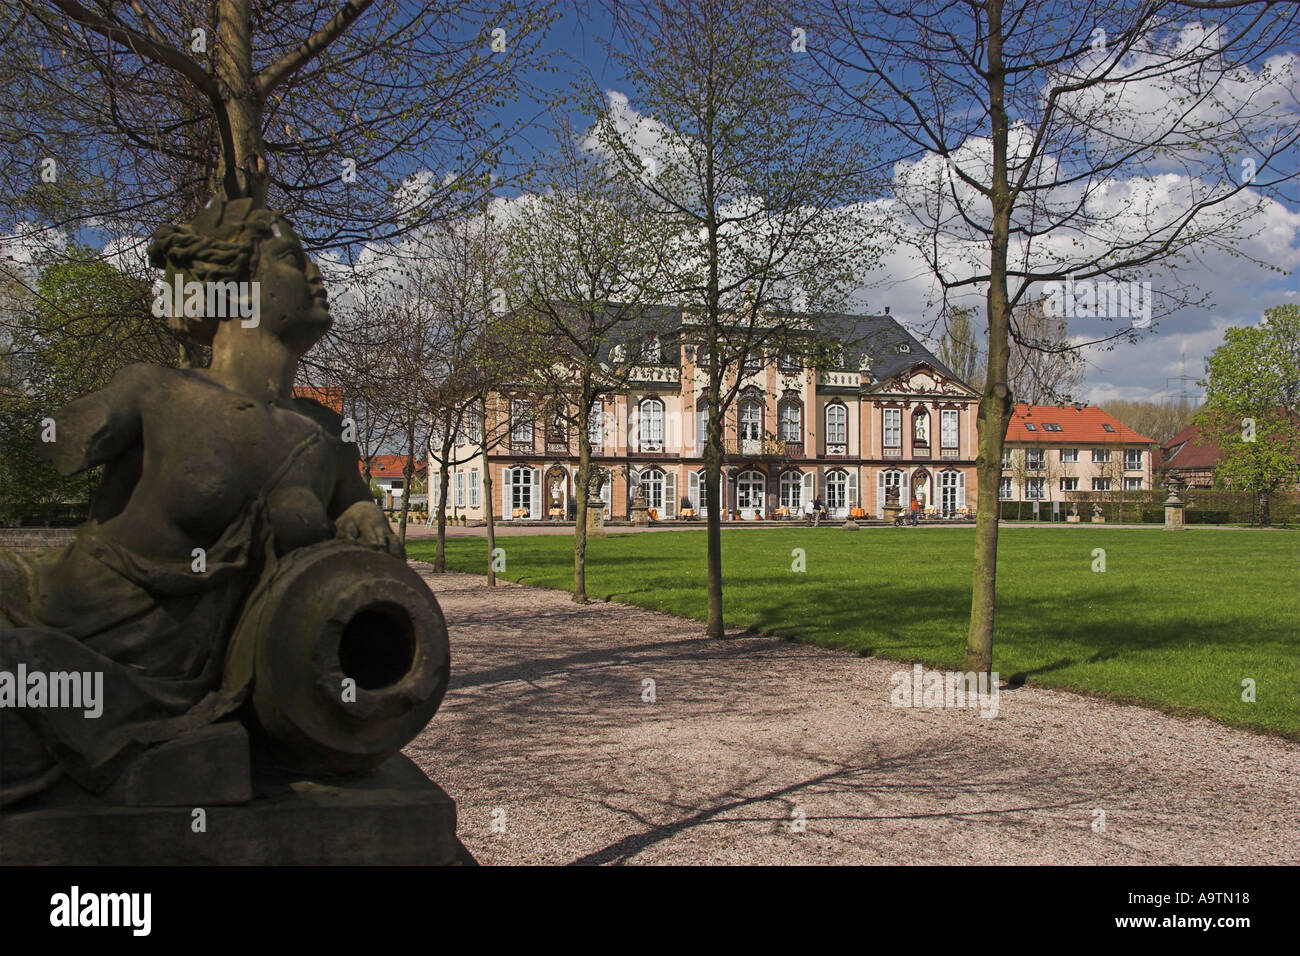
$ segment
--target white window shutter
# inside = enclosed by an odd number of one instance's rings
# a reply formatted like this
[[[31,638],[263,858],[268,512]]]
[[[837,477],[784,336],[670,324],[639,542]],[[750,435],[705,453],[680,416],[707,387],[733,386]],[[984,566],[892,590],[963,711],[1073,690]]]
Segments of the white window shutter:
[[[501,483],[502,505],[501,515],[503,519],[513,519],[512,496],[512,477],[515,470],[507,468],[503,470]]]
[[[885,472],[882,470],[877,472],[876,515],[877,519],[882,519],[886,492],[885,479]]]
[[[702,490],[699,473],[693,470],[688,473],[688,495],[697,511],[698,512],[702,510]]]
[[[530,496],[530,517],[534,520],[539,520],[542,516],[542,491],[543,481],[541,468],[534,468],[532,471],[532,492]]]
[[[910,473],[904,471],[901,477],[900,494],[899,499],[900,505],[906,509],[910,508],[910,503],[912,499],[910,481],[911,477]]]
[[[664,490],[664,511],[666,519],[676,518],[677,512],[677,477],[676,472],[671,470],[665,473]]]
[[[851,509],[858,506],[858,477],[856,469],[849,472],[848,476],[846,508]]]
[[[965,472],[958,472],[957,479],[957,508],[966,508],[966,476]]]
[[[812,469],[803,474],[801,479],[802,491],[802,496],[801,506],[806,511],[810,511],[815,495],[816,473]]]

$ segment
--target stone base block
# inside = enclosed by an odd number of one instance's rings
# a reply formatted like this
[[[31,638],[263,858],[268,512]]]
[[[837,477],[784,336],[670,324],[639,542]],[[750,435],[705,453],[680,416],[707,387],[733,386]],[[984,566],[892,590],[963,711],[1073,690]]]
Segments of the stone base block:
[[[396,755],[370,774],[346,778],[310,779],[254,774],[252,800],[242,805],[148,807],[111,805],[102,801],[71,797],[65,791],[13,807],[0,816],[0,865],[449,865],[475,862],[456,837],[456,803],[404,756]]]
[[[108,802],[133,806],[204,806],[248,803],[253,797],[248,734],[239,723],[222,722],[145,750],[128,768],[105,796]]]

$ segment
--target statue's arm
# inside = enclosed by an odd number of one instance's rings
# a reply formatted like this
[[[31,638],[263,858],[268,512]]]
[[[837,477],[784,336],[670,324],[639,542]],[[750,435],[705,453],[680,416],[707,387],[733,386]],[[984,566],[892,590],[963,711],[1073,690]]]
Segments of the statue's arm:
[[[37,453],[65,476],[111,461],[139,440],[141,431],[141,399],[149,388],[152,370],[150,366],[136,363],[119,371],[105,388],[76,400],[50,416],[51,422],[42,424],[37,437]]]

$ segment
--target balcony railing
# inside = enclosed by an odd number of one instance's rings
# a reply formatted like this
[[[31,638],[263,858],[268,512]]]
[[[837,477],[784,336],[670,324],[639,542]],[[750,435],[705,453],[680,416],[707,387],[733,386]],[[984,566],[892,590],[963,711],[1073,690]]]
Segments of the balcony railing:
[[[510,450],[512,455],[529,455],[534,454],[535,450],[534,442],[530,441],[525,442],[512,440],[510,442]]]
[[[960,457],[959,448],[941,448],[941,459],[956,459]]]
[[[817,375],[817,385],[857,387],[861,386],[861,372],[820,371]]]
[[[647,365],[634,367],[629,370],[628,376],[630,381],[640,383],[656,383],[675,384],[681,382],[681,370],[679,366],[669,365]]]
[[[726,455],[753,457],[774,457],[779,458],[800,457],[804,456],[804,443],[785,441],[768,437],[761,439],[739,439],[729,438],[724,440],[724,451]]]
[[[901,447],[884,447],[882,450],[882,458],[902,458],[902,451]]]

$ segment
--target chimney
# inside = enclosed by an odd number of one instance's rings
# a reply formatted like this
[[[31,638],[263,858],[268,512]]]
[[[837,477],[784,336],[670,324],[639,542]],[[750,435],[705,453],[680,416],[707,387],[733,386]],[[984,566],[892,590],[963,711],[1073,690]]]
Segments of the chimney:
[[[890,313],[890,307],[891,306],[887,305],[884,308],[884,313],[887,315],[891,314]]]

